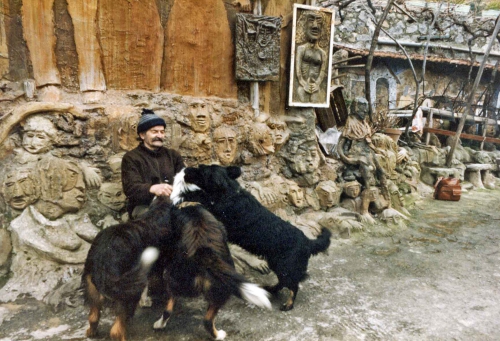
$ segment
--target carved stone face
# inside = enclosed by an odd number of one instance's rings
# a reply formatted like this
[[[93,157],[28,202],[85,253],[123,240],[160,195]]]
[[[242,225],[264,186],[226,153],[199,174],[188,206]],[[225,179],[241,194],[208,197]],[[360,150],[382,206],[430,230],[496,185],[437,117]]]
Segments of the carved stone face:
[[[259,45],[262,47],[264,47],[268,45],[271,40],[272,42],[272,38],[273,32],[274,34],[275,27],[269,24],[265,23],[263,23],[260,27],[258,36],[257,40]]]
[[[319,183],[315,190],[318,196],[321,207],[328,208],[335,206],[340,202],[340,196],[341,192],[333,181],[328,180]]]
[[[22,145],[25,150],[32,154],[37,154],[44,153],[50,150],[54,142],[55,135],[57,134],[57,130],[52,122],[47,118],[40,116],[32,116],[27,119],[23,125],[23,132]]]
[[[304,15],[306,15],[305,28],[305,33],[308,41],[315,41],[319,40],[322,32],[323,26],[323,18],[320,13],[310,12],[309,12]]]
[[[121,210],[125,206],[126,198],[121,185],[117,183],[103,183],[100,188],[97,198],[103,205],[113,210],[117,211]]]
[[[189,117],[191,124],[192,129],[196,132],[206,132],[210,127],[210,116],[209,109],[206,103],[199,101],[195,101],[189,105]]]
[[[314,146],[307,149],[303,149],[299,148],[296,153],[296,154],[288,158],[290,168],[294,173],[299,174],[303,174],[312,173],[316,171],[319,165],[320,159],[316,146]]]
[[[368,197],[370,201],[370,202],[375,201],[379,199],[380,192],[378,187],[373,186],[368,189]]]
[[[273,135],[271,131],[267,125],[262,123],[254,123],[252,129],[252,133],[250,137],[250,142],[251,148],[253,153],[259,155],[267,155],[271,154],[275,152]]]
[[[368,103],[365,99],[361,98],[356,98],[351,107],[351,114],[353,114],[357,115],[360,120],[364,120],[366,116],[368,113]]]
[[[219,160],[222,165],[227,165],[231,164],[234,160],[236,156],[237,152],[237,142],[236,133],[231,129],[227,128],[219,127],[214,132],[215,151]]]
[[[68,163],[66,168],[64,171],[66,174],[66,181],[63,187],[62,199],[61,206],[67,212],[75,212],[79,210],[84,204],[86,199],[85,192],[85,186],[83,174],[79,167],[73,163]]]
[[[39,172],[43,175],[41,194],[40,200],[36,202],[35,206],[44,216],[50,219],[56,219],[66,213],[73,212],[77,212],[84,204],[86,200],[84,178],[82,172],[76,163],[70,162],[63,160],[53,158],[49,160],[41,161]]]
[[[274,119],[270,119],[267,123],[268,126],[271,130],[272,135],[274,140],[275,148],[276,149],[278,149],[282,146],[288,141],[290,134],[290,132],[285,122]]]
[[[304,203],[304,193],[303,189],[296,184],[292,184],[289,186],[288,193],[288,199],[291,204],[296,207],[302,207]]]
[[[29,170],[18,170],[12,171],[6,174],[3,186],[3,191],[6,202],[13,208],[18,210],[22,210],[36,201],[39,196],[39,189],[34,180]]]
[[[351,181],[351,182],[346,183],[345,188],[345,192],[348,197],[354,198],[358,197],[361,191],[361,186],[359,182],[355,181]]]
[[[138,145],[137,134],[137,126],[139,117],[137,113],[132,113],[134,114],[129,114],[122,118],[120,122],[120,128],[118,129],[118,133],[119,145],[122,150],[130,150],[134,148]]]

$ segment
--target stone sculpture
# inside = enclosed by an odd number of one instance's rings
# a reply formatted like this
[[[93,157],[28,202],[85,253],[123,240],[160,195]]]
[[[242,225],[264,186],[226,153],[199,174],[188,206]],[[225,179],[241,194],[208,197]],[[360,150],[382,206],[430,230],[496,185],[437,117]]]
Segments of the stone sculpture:
[[[237,135],[234,129],[232,129],[226,126],[220,126],[214,130],[213,135],[213,141],[215,145],[215,151],[218,161],[223,165],[228,165],[232,164],[235,159],[238,152],[238,144]]]
[[[375,222],[369,213],[368,208],[370,202],[374,200],[367,190],[373,186],[380,185],[386,200],[389,200],[387,185],[387,176],[385,170],[380,164],[376,156],[377,153],[385,156],[387,153],[373,144],[371,139],[372,133],[370,126],[366,121],[366,116],[368,112],[368,102],[363,98],[357,98],[352,102],[350,113],[341,135],[337,148],[338,155],[342,161],[348,165],[348,169],[344,174],[345,181],[351,181],[356,179],[358,172],[364,188],[362,195],[362,215],[371,222]]]
[[[266,123],[271,130],[274,141],[274,148],[276,152],[279,151],[288,140],[290,136],[290,132],[287,126],[286,122],[279,117],[275,116],[271,116],[266,122]]]

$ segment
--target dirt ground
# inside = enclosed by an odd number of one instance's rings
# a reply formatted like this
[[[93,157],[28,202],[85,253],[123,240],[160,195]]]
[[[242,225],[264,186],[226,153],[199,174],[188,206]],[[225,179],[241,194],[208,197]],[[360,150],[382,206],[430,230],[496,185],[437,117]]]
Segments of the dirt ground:
[[[264,311],[234,298],[222,309],[217,318],[217,326],[227,332],[227,341],[358,340],[500,340],[499,318],[500,314],[500,228],[500,190],[476,190],[463,194],[460,202],[448,202],[426,199],[418,202],[411,210],[412,220],[406,228],[379,226],[364,232],[354,234],[350,239],[334,239],[327,255],[312,257],[309,267],[310,278],[301,284],[294,311],[280,312],[278,299],[273,299],[273,311]],[[0,305],[0,341],[57,340],[83,340],[87,324],[87,311],[82,305],[81,294],[73,298],[76,307],[64,307],[58,313],[38,301],[27,299]],[[202,325],[205,305],[201,299],[184,299],[179,302],[174,315],[164,331],[154,332],[151,326],[160,315],[161,307],[138,309],[129,330],[129,341],[155,340],[178,341],[211,340]],[[98,340],[109,340],[109,331],[113,317],[109,310],[103,313]]]

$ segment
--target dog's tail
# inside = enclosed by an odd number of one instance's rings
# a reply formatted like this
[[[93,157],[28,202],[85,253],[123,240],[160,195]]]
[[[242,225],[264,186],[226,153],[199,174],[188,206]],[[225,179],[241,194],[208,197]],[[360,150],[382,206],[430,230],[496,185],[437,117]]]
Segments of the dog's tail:
[[[142,252],[139,264],[121,276],[115,288],[117,294],[121,296],[134,295],[141,293],[148,283],[148,274],[151,268],[158,258],[159,256],[159,249],[152,247],[148,247]]]
[[[221,286],[227,288],[231,293],[239,298],[262,308],[271,309],[271,304],[269,300],[270,294],[265,290],[261,288],[257,285],[249,282],[246,278],[237,272],[231,264],[229,264],[218,256],[216,252],[208,247],[204,247],[197,250],[195,257],[198,263],[203,265],[211,278]]]
[[[310,251],[312,255],[315,255],[326,250],[330,245],[331,240],[330,242],[331,233],[328,229],[323,227],[319,236],[314,240],[310,240]]]

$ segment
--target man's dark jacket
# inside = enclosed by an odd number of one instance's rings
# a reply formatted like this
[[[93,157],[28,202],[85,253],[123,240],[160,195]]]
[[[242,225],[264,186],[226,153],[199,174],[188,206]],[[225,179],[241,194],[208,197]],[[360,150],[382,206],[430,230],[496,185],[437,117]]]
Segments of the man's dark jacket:
[[[126,153],[123,158],[121,167],[122,173],[122,183],[124,192],[128,199],[127,210],[130,217],[134,208],[139,205],[149,205],[155,196],[148,191],[153,184],[166,183],[172,185],[174,176],[185,166],[182,157],[177,151],[163,147],[156,151],[150,150],[141,143],[138,147]]]

